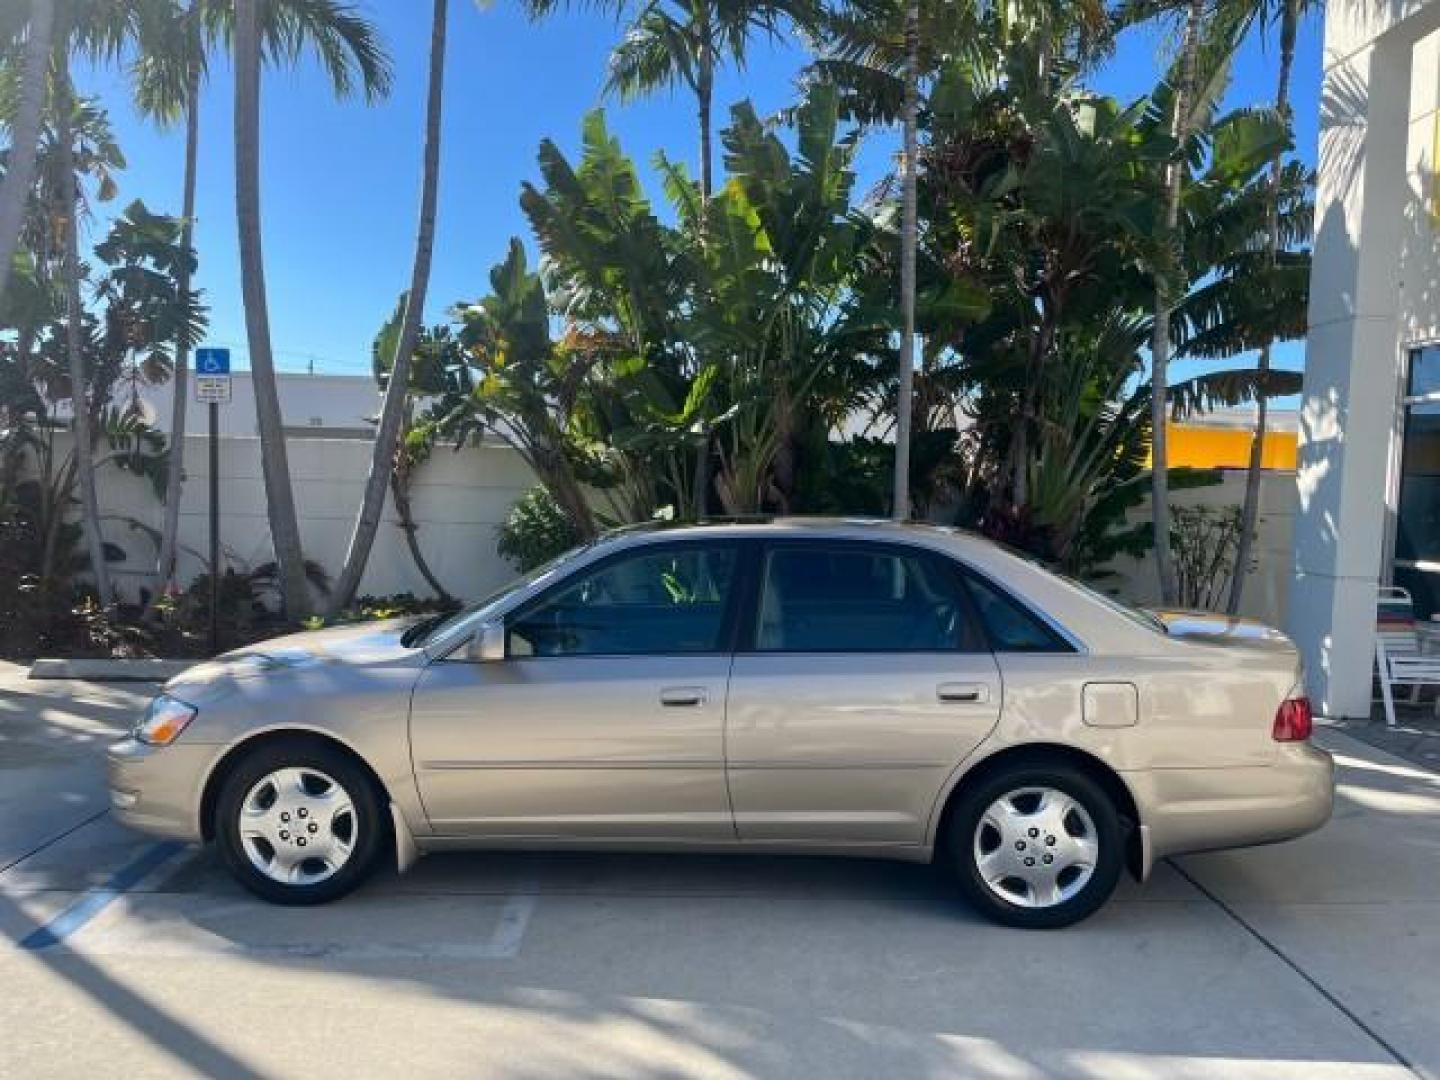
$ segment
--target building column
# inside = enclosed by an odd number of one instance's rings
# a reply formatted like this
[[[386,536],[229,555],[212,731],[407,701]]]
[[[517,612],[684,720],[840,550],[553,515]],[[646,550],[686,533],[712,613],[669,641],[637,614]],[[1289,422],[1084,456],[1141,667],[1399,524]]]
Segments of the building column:
[[[1374,651],[1376,589],[1380,578],[1392,461],[1402,419],[1398,403],[1403,360],[1398,339],[1398,292],[1404,210],[1411,196],[1405,175],[1412,47],[1407,37],[1392,32],[1351,55],[1335,56],[1328,40],[1322,97],[1315,242],[1304,384],[1299,420],[1298,498],[1295,537],[1295,574],[1289,604],[1288,630],[1304,653],[1308,691],[1318,711],[1331,716],[1369,716]]]

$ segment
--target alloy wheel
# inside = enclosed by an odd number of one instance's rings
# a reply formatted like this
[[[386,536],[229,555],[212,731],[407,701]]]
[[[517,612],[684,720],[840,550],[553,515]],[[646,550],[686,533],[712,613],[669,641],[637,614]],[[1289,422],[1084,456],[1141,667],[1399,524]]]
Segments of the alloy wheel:
[[[252,865],[269,879],[284,885],[314,885],[332,878],[349,860],[356,846],[358,821],[351,795],[338,782],[322,771],[308,767],[285,767],[266,774],[251,787],[240,805],[238,829],[241,844]]]
[[[1075,897],[1093,877],[1100,855],[1099,835],[1090,814],[1077,799],[1054,787],[1022,787],[995,798],[978,821],[973,842],[973,855],[978,873],[990,891],[1010,904],[1033,909],[1052,908]]]

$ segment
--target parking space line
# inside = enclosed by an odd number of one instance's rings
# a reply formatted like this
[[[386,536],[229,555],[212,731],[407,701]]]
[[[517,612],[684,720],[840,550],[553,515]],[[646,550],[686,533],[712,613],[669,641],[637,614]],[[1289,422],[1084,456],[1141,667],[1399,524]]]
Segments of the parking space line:
[[[538,900],[538,894],[534,886],[530,885],[521,891],[512,894],[503,906],[489,945],[490,955],[496,959],[510,959],[517,955],[527,930],[530,919]]]
[[[434,941],[408,942],[367,941],[360,943],[321,940],[280,942],[226,940],[216,924],[231,918],[244,924],[253,920],[255,900],[203,903],[199,910],[209,931],[202,939],[135,937],[127,920],[111,920],[94,926],[82,935],[78,933],[115,899],[162,895],[133,888],[141,879],[148,878],[175,854],[168,843],[149,848],[103,886],[93,889],[15,945],[22,950],[76,951],[93,957],[143,955],[149,959],[204,959],[223,955],[294,960],[326,959],[359,962],[417,961],[478,962],[514,959],[519,953],[539,897],[538,887],[527,880],[505,896],[490,934],[469,939],[457,935]]]
[[[90,824],[107,815],[109,811],[108,807],[96,812],[61,832],[46,839],[33,848],[17,856],[0,868],[0,876],[5,873]]]
[[[163,841],[149,847],[133,860],[115,872],[103,886],[90,889],[43,926],[37,928],[19,942],[21,950],[36,951],[46,949],[61,943],[92,920],[110,904],[167,862],[186,849],[187,845],[180,841]]]
[[[1417,1076],[1421,1075],[1412,1061],[1348,1006],[1235,909],[1173,859],[1167,857],[1166,862],[1185,880],[1284,964],[1401,1066]]]

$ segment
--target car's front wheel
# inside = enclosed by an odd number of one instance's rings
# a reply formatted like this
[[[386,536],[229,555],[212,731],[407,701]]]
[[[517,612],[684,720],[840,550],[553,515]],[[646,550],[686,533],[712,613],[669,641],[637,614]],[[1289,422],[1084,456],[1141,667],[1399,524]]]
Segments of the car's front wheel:
[[[217,803],[216,838],[225,864],[241,884],[260,897],[278,904],[322,904],[352,891],[371,873],[382,851],[384,837],[380,801],[369,777],[347,756],[329,747],[296,740],[263,745],[244,757],[225,778]]]
[[[1060,763],[1004,768],[963,791],[949,825],[948,852],[966,896],[985,916],[1008,926],[1040,929],[1065,927],[1092,915],[1114,891],[1123,865],[1123,831],[1116,809],[1104,790],[1083,771]]]

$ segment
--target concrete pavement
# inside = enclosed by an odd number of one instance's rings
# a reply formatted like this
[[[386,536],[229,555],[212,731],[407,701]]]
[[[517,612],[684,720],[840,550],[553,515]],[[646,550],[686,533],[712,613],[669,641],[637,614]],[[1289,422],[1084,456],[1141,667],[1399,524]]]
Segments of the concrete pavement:
[[[117,827],[105,811],[98,753],[147,695],[143,688],[28,682],[0,668],[0,1033],[0,1076],[153,1075],[374,1076],[795,1076],[1394,1077],[1440,1073],[1440,779],[1333,732],[1322,739],[1342,756],[1338,818],[1322,833],[1290,845],[1185,859],[1142,888],[1127,883],[1109,908],[1078,928],[1044,935],[1001,930],[976,920],[926,867],[820,859],[495,854],[429,857],[402,879],[389,874],[338,906],[307,910],[268,907],[239,892],[207,852],[162,849]]]

